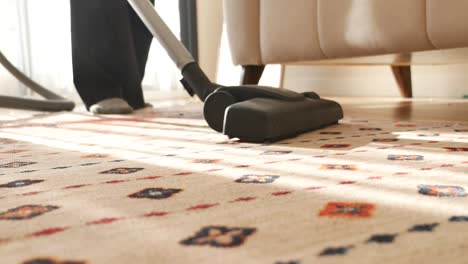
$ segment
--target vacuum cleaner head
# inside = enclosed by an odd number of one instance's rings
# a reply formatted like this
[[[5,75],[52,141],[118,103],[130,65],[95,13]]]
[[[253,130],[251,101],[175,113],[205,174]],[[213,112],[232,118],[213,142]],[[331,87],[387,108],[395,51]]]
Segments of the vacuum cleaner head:
[[[333,101],[322,99],[316,94],[312,92],[302,94],[283,89],[258,86],[239,86],[235,87],[220,87],[206,98],[204,108],[204,116],[210,127],[217,131],[225,134],[230,138],[238,138],[242,141],[249,142],[271,142],[290,137],[336,123],[343,118],[343,111],[340,105]]]
[[[180,81],[191,96],[197,95],[204,103],[204,117],[211,128],[226,135],[231,138],[237,138],[246,142],[272,142],[336,123],[343,118],[343,110],[337,102],[321,99],[315,92],[299,93],[284,89],[250,85],[225,87],[211,82],[202,71],[197,63],[191,63],[183,68],[182,74],[184,78]]]

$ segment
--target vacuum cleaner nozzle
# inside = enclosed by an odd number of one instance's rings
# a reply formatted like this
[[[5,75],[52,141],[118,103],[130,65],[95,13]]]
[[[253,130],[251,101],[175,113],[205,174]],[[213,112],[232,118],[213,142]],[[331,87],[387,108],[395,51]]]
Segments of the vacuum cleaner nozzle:
[[[297,93],[289,90],[269,87],[249,85],[225,87],[211,82],[200,68],[198,64],[194,62],[187,65],[182,71],[184,78],[180,81],[191,96],[197,95],[204,103],[204,117],[211,128],[226,135],[231,138],[238,138],[242,141],[249,142],[258,142],[275,141],[329,125],[337,123],[344,115],[341,107],[337,102],[321,99],[315,92]]]
[[[249,142],[271,142],[290,137],[336,123],[343,118],[343,111],[340,105],[333,101],[322,99],[316,94],[312,92],[302,94],[283,89],[258,86],[238,86],[236,87],[221,87],[206,98],[204,108],[204,116],[210,127],[217,131],[225,134],[230,138],[238,138],[242,141]]]

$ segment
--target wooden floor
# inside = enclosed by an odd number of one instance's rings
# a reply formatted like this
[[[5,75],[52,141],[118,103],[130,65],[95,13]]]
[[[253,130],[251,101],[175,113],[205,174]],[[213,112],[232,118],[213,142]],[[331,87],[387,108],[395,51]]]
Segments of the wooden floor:
[[[429,120],[454,121],[461,121],[468,122],[468,99],[445,98],[423,99],[407,99],[396,97],[331,97],[326,99],[335,100],[343,106],[344,111],[346,118],[361,118],[408,121]],[[167,96],[161,101],[161,95],[151,96],[146,96],[156,108],[161,107],[177,107],[177,105],[183,105],[187,98],[186,93],[181,93],[173,97]],[[195,102],[200,102],[196,99],[192,99],[188,104]]]
[[[468,99],[452,99],[448,98],[426,99],[407,99],[395,97],[331,97],[326,99],[334,100],[340,103],[343,107],[346,118],[357,118],[387,120],[414,121],[432,120],[449,121],[461,121],[468,122]],[[167,97],[161,101],[153,97],[149,97],[150,101],[156,107],[153,111],[157,111],[158,107],[164,108],[171,107],[176,107],[200,102],[195,98],[188,102],[185,94],[178,94],[175,98]]]
[[[349,97],[347,98],[329,98],[339,102],[343,106],[346,117],[361,118],[393,120],[410,121],[429,120],[452,121],[468,121],[468,99],[411,99],[389,98],[377,98]]]
[[[455,121],[463,121],[468,122],[468,99],[411,99],[389,98],[341,97],[335,98],[326,98],[337,101],[344,107],[345,117],[350,118],[361,118],[387,120],[415,121],[426,120]],[[177,111],[177,108],[184,106],[185,107],[192,105],[196,108],[201,108],[198,101],[194,99],[188,101],[184,93],[173,98],[167,96],[160,98],[149,97],[150,101],[155,107],[152,111],[158,111],[158,108],[163,109],[172,108]],[[14,120],[20,118],[24,118],[38,113],[27,111],[0,108],[0,121]],[[83,106],[78,106],[74,111],[84,112],[85,110]]]

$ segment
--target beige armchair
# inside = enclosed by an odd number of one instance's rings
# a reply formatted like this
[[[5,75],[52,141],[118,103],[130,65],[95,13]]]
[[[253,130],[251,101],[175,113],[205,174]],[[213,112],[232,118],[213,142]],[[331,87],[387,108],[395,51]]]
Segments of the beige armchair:
[[[227,31],[234,63],[243,66],[244,70],[242,82],[251,84],[258,83],[265,65],[272,64],[333,61],[338,64],[342,62],[349,63],[351,61],[339,59],[388,54],[394,54],[381,57],[381,61],[392,66],[393,73],[399,85],[402,96],[412,97],[410,65],[415,61],[412,54],[416,52],[468,47],[468,0],[305,0],[224,0]],[[365,59],[359,58],[356,63],[365,63]]]

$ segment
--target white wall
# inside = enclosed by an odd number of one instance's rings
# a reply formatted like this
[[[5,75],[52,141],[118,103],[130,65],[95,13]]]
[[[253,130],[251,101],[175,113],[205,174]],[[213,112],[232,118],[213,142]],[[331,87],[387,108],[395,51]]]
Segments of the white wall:
[[[399,96],[398,88],[392,74],[389,66],[287,66],[284,83],[285,88],[297,91],[304,91],[313,90],[324,96],[389,96],[394,97]],[[468,93],[468,65],[459,64],[438,66],[434,65],[426,66],[412,66],[413,90],[414,97],[454,97],[459,98]]]

